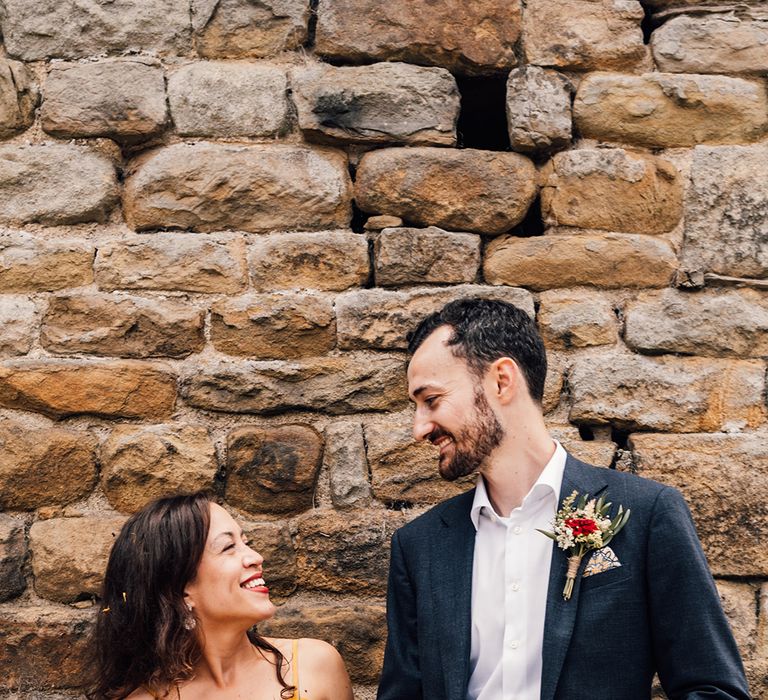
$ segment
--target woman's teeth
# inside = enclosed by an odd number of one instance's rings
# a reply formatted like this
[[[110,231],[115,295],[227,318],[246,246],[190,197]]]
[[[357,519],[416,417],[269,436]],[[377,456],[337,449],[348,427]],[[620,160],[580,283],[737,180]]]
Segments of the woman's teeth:
[[[251,589],[264,586],[265,582],[263,578],[253,579],[248,581],[240,586],[247,589]]]

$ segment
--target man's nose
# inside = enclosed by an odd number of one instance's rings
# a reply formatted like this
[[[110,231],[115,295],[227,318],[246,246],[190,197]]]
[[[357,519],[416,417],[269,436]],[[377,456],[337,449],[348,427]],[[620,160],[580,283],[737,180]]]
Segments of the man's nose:
[[[420,441],[424,440],[434,429],[434,423],[426,418],[418,408],[414,413],[413,430],[413,436],[415,440]]]

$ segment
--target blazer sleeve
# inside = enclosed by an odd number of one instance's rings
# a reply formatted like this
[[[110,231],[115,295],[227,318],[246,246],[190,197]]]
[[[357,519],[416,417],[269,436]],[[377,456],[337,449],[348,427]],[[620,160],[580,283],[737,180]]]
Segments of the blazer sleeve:
[[[721,607],[719,595],[703,552],[688,508],[682,496],[674,489],[667,487],[657,497],[651,518],[647,554],[648,587],[651,629],[656,666],[662,686],[670,700],[728,699],[749,700],[750,696],[741,659],[728,622]]]
[[[408,573],[399,533],[395,531],[391,544],[391,556],[387,594],[387,621],[388,633],[383,668],[376,700],[422,700],[423,696],[421,674],[419,665],[416,600],[414,587]]]

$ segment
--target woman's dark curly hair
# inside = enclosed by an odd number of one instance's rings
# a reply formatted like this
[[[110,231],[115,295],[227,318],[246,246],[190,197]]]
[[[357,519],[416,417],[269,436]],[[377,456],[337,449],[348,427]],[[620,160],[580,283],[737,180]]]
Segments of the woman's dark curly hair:
[[[177,684],[191,678],[202,653],[198,635],[183,625],[189,614],[184,601],[184,590],[194,579],[205,548],[210,522],[210,497],[202,492],[156,500],[134,515],[123,526],[112,547],[103,584],[102,605],[91,638],[92,676],[86,696],[92,700],[111,700],[125,697],[141,686],[156,697],[166,697]],[[273,656],[277,679],[286,693],[294,690],[284,679],[282,671],[284,658],[280,651],[251,629],[247,634],[254,647]]]

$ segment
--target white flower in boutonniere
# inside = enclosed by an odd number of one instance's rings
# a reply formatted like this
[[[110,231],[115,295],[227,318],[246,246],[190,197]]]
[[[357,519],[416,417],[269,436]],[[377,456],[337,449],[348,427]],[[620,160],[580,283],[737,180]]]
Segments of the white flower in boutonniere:
[[[570,599],[580,563],[587,552],[605,547],[624,526],[629,519],[631,511],[620,506],[615,517],[611,520],[608,516],[611,503],[605,501],[605,493],[598,499],[588,500],[588,493],[579,497],[579,492],[575,491],[564,500],[560,509],[556,514],[553,526],[555,532],[538,531],[554,540],[561,549],[568,551],[568,569],[563,595],[565,600]]]

